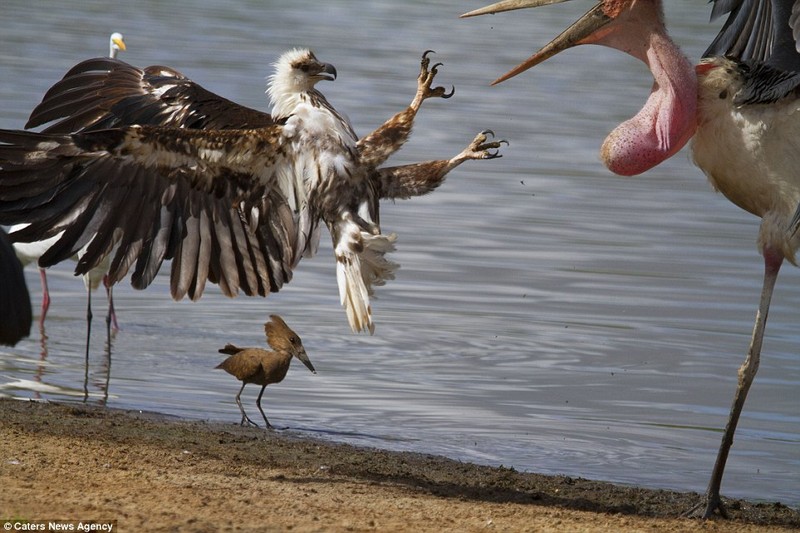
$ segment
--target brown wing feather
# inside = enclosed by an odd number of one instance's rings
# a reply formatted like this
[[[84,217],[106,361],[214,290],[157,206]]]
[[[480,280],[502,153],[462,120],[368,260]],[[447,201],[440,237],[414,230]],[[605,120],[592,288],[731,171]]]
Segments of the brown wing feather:
[[[62,136],[0,130],[0,213],[0,223],[32,222],[16,239],[37,240],[64,231],[59,241],[39,259],[42,266],[49,266],[70,257],[86,245],[86,252],[75,269],[78,274],[86,273],[116,249],[108,272],[112,283],[120,280],[136,265],[132,282],[136,288],[146,288],[165,259],[172,259],[171,288],[174,298],[199,298],[207,280],[218,283],[225,294],[231,297],[241,290],[248,295],[265,295],[278,290],[290,278],[297,256],[295,245],[306,242],[296,225],[304,206],[289,205],[276,183],[281,165],[290,164],[281,147],[280,125],[276,124],[264,129],[237,131],[208,131],[147,127],[135,127]]]
[[[154,125],[200,129],[245,129],[266,127],[276,123],[269,114],[233,102],[207,90],[172,68],[153,65],[142,70],[118,59],[97,58],[84,61],[74,67],[46,93],[42,101],[33,111],[25,128],[32,128],[56,121],[43,131],[53,133],[67,133],[83,130],[97,130],[132,125]]]

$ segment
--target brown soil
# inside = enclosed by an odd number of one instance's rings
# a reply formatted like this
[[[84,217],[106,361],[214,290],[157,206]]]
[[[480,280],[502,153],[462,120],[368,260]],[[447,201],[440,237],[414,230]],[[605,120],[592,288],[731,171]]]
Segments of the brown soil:
[[[301,438],[288,432],[243,428],[235,425],[176,420],[154,415],[75,405],[1,400],[0,411],[0,522],[53,520],[116,521],[115,531],[373,531],[670,531],[751,532],[800,528],[800,513],[783,505],[726,500],[731,519],[705,522],[677,517],[700,499],[697,494],[623,487],[576,478],[520,473],[512,469],[479,466],[423,454],[389,452]]]

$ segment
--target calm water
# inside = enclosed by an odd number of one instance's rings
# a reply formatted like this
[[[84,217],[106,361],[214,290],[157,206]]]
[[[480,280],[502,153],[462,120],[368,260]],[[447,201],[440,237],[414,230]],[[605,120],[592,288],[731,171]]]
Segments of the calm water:
[[[122,330],[112,339],[110,366],[102,323],[96,319],[88,374],[83,364],[85,292],[68,263],[49,270],[53,300],[44,336],[37,332],[13,349],[0,348],[0,393],[11,397],[82,401],[120,408],[150,410],[190,418],[238,422],[235,379],[213,368],[225,343],[263,345],[262,325],[269,313],[279,313],[301,334],[318,376],[296,364],[285,381],[264,394],[272,422],[329,439],[385,448],[436,453],[463,460],[649,486],[701,491],[705,489],[751,330],[763,267],[754,244],[759,222],[714,193],[685,151],[640,178],[613,177],[597,159],[604,134],[639,108],[652,84],[643,65],[616,52],[590,47],[574,50],[498,87],[487,85],[576,18],[585,7],[578,2],[510,15],[458,21],[457,15],[484,2],[307,1],[202,3],[200,8],[185,2],[81,3],[81,7],[5,0],[0,18],[0,127],[20,127],[48,87],[78,60],[106,53],[109,32],[123,31],[130,50],[122,57],[135,65],[170,64],[213,91],[266,110],[265,79],[276,56],[291,46],[307,45],[338,68],[339,80],[320,86],[334,105],[349,114],[359,134],[367,133],[411,101],[421,52],[430,47],[445,64],[438,80],[457,89],[454,99],[426,102],[410,143],[390,162],[400,164],[455,155],[480,129],[491,128],[511,143],[500,160],[465,163],[433,196],[384,205],[383,228],[401,235],[395,259],[403,265],[397,280],[379,290],[374,307],[378,327],[373,337],[351,335],[339,303],[328,240],[317,257],[302,262],[291,285],[267,299],[225,299],[213,285],[200,302],[172,302],[164,274],[144,293],[121,284],[115,291]],[[797,322],[800,285],[797,268],[783,271],[773,304],[761,368],[744,412],[722,490],[726,495],[800,505],[800,361]],[[671,1],[667,15],[676,38],[695,59],[714,35],[705,1]],[[28,280],[35,306],[41,295],[36,268],[29,267]],[[95,294],[95,316],[103,315],[104,298]],[[252,411],[257,387],[244,400]]]

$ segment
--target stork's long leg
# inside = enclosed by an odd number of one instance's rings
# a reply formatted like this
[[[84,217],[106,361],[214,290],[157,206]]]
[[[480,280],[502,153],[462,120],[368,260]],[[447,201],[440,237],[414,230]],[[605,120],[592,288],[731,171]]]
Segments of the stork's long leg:
[[[269,422],[262,408],[261,403],[262,396],[267,385],[263,385],[261,390],[258,396],[257,401],[257,406],[262,415],[266,425],[266,429],[274,429],[272,425]]]
[[[783,259],[782,253],[764,249],[765,272],[761,296],[749,349],[745,360],[738,372],[738,384],[729,416],[707,490],[704,502],[690,510],[688,514],[698,515],[705,519],[710,518],[717,510],[723,517],[727,517],[720,496],[721,483],[730,448],[733,443],[734,435],[748,392],[758,370],[762,345],[769,307],[775,284]]]

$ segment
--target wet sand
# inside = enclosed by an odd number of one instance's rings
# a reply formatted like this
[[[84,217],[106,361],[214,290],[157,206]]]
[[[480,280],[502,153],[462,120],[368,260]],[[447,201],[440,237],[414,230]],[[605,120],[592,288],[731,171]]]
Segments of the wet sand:
[[[179,420],[158,415],[74,405],[0,399],[0,521],[82,520],[114,523],[116,531],[216,531],[251,530],[284,531],[688,531],[734,532],[777,531],[800,528],[800,513],[781,504],[726,500],[731,519],[704,522],[679,516],[700,499],[697,494],[635,488],[563,476],[546,476],[464,463],[430,455],[384,451],[319,441],[288,431],[268,431],[229,424]]]

